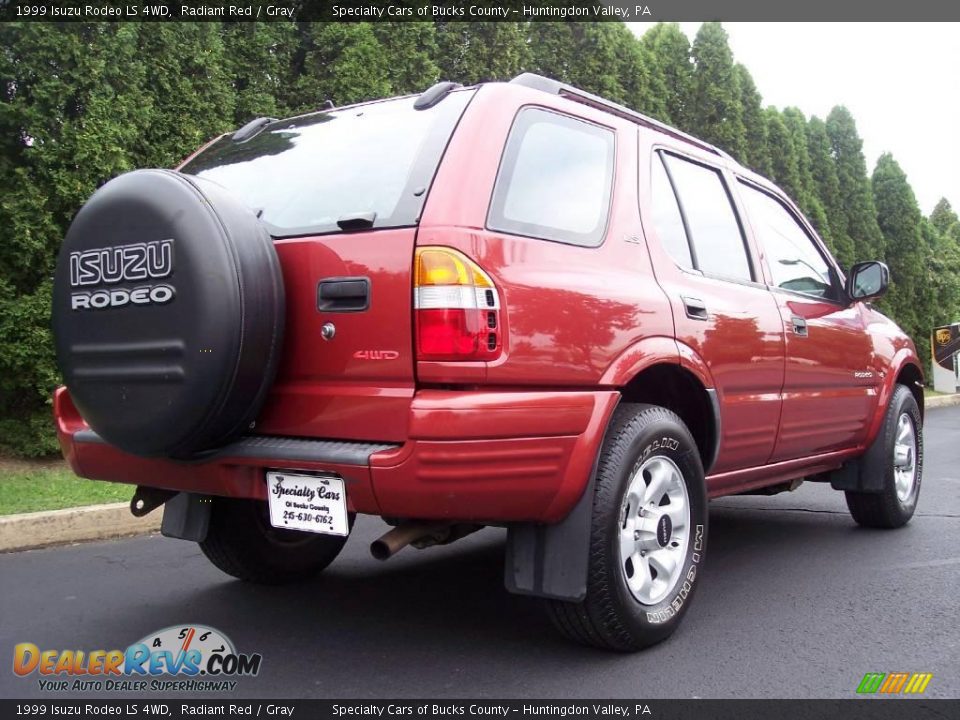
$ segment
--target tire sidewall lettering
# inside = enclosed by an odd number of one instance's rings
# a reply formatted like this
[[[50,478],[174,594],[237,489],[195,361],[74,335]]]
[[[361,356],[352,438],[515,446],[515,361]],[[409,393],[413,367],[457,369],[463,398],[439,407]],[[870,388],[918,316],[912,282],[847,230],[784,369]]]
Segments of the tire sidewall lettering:
[[[668,432],[656,432],[652,441],[646,441],[636,456],[636,460],[628,466],[630,470],[621,478],[620,491],[621,498],[629,479],[641,465],[652,457],[660,455],[673,461],[680,470],[686,484],[691,504],[691,523],[694,530],[684,563],[681,579],[672,592],[655,606],[646,606],[637,601],[628,588],[618,561],[614,561],[619,591],[636,608],[635,621],[648,626],[663,626],[668,623],[679,623],[679,616],[688,604],[700,574],[698,570],[704,560],[707,540],[706,503],[705,489],[699,489],[689,479],[697,474],[692,457],[696,453],[695,446],[687,449],[683,438]],[[623,519],[618,512],[619,521]],[[614,554],[619,557],[619,550]]]

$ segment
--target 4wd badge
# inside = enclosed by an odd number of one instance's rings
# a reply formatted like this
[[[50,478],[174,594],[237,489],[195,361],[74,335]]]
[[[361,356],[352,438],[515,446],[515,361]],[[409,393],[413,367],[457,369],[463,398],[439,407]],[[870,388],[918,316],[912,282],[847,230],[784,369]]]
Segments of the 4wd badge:
[[[353,355],[354,359],[367,360],[396,360],[399,356],[399,352],[392,350],[357,350]]]

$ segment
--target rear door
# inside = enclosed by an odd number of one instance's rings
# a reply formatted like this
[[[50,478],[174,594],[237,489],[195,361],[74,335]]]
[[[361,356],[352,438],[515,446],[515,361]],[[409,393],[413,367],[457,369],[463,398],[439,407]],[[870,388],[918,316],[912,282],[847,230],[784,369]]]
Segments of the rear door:
[[[451,93],[429,108],[414,109],[414,97],[382,101],[270,123],[252,138],[239,142],[226,135],[187,163],[181,170],[217,182],[236,194],[259,215],[272,234],[283,271],[286,302],[285,338],[278,375],[255,429],[259,434],[375,441],[402,441],[406,437],[409,405],[414,392],[412,272],[417,226],[431,183],[451,135],[474,90],[460,90]]]
[[[780,411],[780,394],[784,370],[783,332],[777,305],[766,286],[758,281],[758,272],[736,215],[723,171],[702,161],[663,150],[653,153],[651,160],[651,219],[660,247],[651,247],[651,253],[662,255],[655,263],[656,276],[672,304],[677,342],[695,352],[706,364],[715,383],[721,410],[721,439],[718,457],[710,473],[721,473],[764,464],[773,450]]]
[[[853,447],[863,442],[877,402],[883,372],[867,331],[861,303],[846,303],[837,270],[794,209],[775,195],[755,185],[740,180],[738,189],[769,274],[771,290],[779,308],[786,342],[786,368],[783,392],[783,410],[778,439],[770,462],[775,462]]]

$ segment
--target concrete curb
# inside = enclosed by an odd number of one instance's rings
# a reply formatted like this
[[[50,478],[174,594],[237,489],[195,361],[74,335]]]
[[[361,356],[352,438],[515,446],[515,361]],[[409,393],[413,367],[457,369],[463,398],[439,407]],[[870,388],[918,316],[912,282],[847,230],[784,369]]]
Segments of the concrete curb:
[[[153,533],[159,530],[162,518],[162,511],[155,511],[143,518],[136,518],[130,512],[128,503],[113,503],[91,506],[4,516],[0,516],[0,553],[78,542],[109,539]]]
[[[930,409],[955,406],[960,405],[960,394],[952,394],[925,398],[925,408]]]

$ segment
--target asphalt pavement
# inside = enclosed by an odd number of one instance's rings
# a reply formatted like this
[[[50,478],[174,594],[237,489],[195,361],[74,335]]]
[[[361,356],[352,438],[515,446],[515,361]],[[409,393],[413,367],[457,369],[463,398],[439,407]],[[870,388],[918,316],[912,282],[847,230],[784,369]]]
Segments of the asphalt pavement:
[[[218,628],[232,639],[240,652],[260,652],[264,658],[259,676],[242,680],[231,697],[401,698],[766,698],[851,697],[865,672],[931,672],[933,676],[925,695],[960,698],[960,407],[929,410],[926,429],[926,466],[918,513],[907,527],[896,531],[864,530],[850,520],[842,494],[809,482],[793,493],[720,499],[711,505],[710,545],[703,582],[682,626],[670,640],[637,655],[621,655],[571,645],[556,636],[536,600],[507,594],[501,581],[505,531],[489,529],[444,548],[405,550],[385,564],[370,558],[368,546],[386,527],[377,519],[361,518],[342,555],[320,579],[297,587],[269,588],[246,585],[217,572],[190,542],[151,537],[0,555],[0,698],[43,697],[35,675],[19,679],[10,670],[14,643],[31,641],[44,649],[121,649],[152,632],[175,624],[200,623]]]

